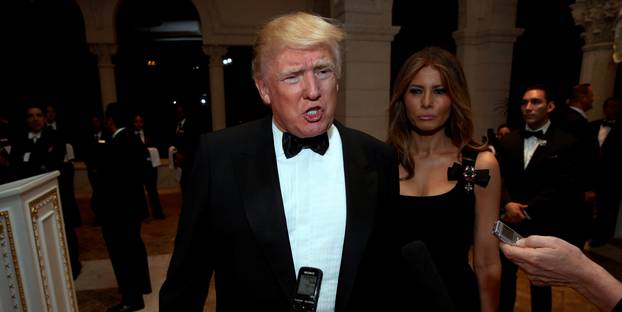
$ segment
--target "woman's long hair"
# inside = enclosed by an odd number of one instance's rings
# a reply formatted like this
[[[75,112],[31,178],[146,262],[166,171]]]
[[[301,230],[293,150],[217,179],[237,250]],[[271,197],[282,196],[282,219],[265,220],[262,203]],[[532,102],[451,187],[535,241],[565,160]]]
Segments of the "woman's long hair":
[[[400,70],[395,80],[389,108],[389,130],[387,142],[396,148],[400,163],[408,175],[402,179],[407,180],[414,176],[414,163],[410,153],[413,142],[412,138],[413,126],[409,120],[403,98],[411,82],[420,70],[429,65],[439,71],[443,84],[446,88],[452,103],[449,117],[444,127],[444,132],[451,140],[454,145],[460,150],[464,148],[480,151],[486,149],[486,146],[473,141],[472,136],[474,131],[472,118],[470,97],[465,76],[461,64],[455,56],[443,49],[436,47],[426,47],[409,57]]]

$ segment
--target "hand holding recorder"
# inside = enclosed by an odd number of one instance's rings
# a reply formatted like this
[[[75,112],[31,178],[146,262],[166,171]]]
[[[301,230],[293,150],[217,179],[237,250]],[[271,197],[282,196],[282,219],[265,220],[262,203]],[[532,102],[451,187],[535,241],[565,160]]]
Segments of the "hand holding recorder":
[[[600,266],[592,261],[575,246],[557,237],[532,235],[528,237],[517,240],[515,244],[501,243],[500,247],[506,257],[525,271],[530,281],[535,285],[560,286],[571,287],[581,294],[603,311],[610,311],[615,307],[622,310],[622,284]]]

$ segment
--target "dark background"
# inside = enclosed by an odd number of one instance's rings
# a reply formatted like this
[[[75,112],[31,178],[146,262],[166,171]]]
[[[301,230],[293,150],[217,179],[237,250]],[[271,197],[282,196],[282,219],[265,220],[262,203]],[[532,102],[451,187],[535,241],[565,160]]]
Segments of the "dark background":
[[[23,127],[23,102],[34,101],[56,104],[60,121],[76,141],[87,128],[90,115],[101,112],[102,106],[96,57],[90,52],[85,41],[84,24],[80,10],[73,0],[7,0],[1,16],[7,25],[3,52],[5,59],[3,100],[0,113],[10,117],[12,128]],[[172,139],[175,125],[173,101],[188,106],[193,117],[199,119],[205,132],[211,130],[209,82],[209,57],[202,52],[202,41],[155,41],[152,35],[136,30],[141,27],[155,26],[166,20],[198,19],[197,13],[189,0],[127,0],[122,2],[117,18],[118,52],[113,59],[116,66],[117,94],[119,101],[144,114],[146,130],[152,133],[161,152],[165,152]],[[564,99],[571,87],[579,82],[583,41],[580,36],[582,28],[574,25],[569,6],[574,0],[520,0],[518,6],[516,26],[525,30],[515,43],[507,113],[509,124],[519,125],[518,103],[524,85],[535,83],[544,83],[554,88],[559,99]],[[458,0],[419,1],[395,0],[393,10],[393,24],[402,27],[392,43],[391,62],[391,77],[395,76],[400,66],[408,56],[426,46],[436,45],[455,53],[456,49],[452,34],[458,27]],[[224,67],[227,125],[231,126],[251,120],[269,113],[257,94],[251,76],[252,49],[248,46],[228,47],[227,57],[232,58],[233,63]],[[622,96],[621,75],[619,69],[615,92],[618,97]],[[157,66],[147,66],[147,60],[157,60]]]

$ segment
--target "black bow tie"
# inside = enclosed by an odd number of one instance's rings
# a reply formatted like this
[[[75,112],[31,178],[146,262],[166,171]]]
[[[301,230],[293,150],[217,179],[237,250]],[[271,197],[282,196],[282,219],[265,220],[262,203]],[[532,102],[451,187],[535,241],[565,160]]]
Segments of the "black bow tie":
[[[526,130],[526,128],[523,132],[523,137],[526,139],[531,137],[534,136],[539,139],[542,139],[544,136],[544,134],[542,130],[534,131]]]
[[[608,127],[613,128],[614,124],[615,126],[615,121],[608,121],[604,120],[602,123],[603,128],[604,127]]]
[[[325,154],[328,148],[329,144],[328,137],[326,133],[315,137],[307,138],[299,138],[289,133],[285,132],[283,136],[282,144],[285,155],[288,159],[297,155],[303,148],[308,148],[321,155]]]

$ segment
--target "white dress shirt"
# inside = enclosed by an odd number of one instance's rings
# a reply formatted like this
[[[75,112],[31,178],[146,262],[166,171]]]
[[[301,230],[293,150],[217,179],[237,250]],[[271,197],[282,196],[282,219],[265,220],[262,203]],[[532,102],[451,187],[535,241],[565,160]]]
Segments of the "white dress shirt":
[[[135,130],[135,134],[139,137],[142,143],[145,144],[145,140],[144,131],[142,130]]]
[[[524,169],[526,169],[530,161],[538,146],[542,146],[546,144],[546,140],[540,139],[535,136],[533,136],[524,139]],[[550,120],[541,127],[537,129],[530,129],[527,125],[525,128],[526,130],[531,131],[542,131],[545,135],[551,123]]]
[[[336,295],[346,224],[346,195],[342,146],[341,139],[337,128],[333,125],[328,129],[329,147],[324,156],[320,155],[309,149],[304,149],[297,155],[289,159],[284,156],[282,141],[283,132],[277,128],[273,120],[272,127],[279,179],[289,238],[296,275],[301,266],[317,267],[323,271],[323,279],[318,304],[317,311],[334,311]]]
[[[28,135],[28,139],[34,141],[32,142],[36,143],[38,139],[39,140],[41,136],[41,132],[29,132]]]
[[[573,106],[569,106],[569,108],[575,110],[577,112],[583,117],[587,120],[588,118],[586,114],[581,108]]]
[[[117,134],[125,129],[125,127],[122,127],[118,129],[112,134],[111,139],[114,139],[112,138],[116,137]]]
[[[611,127],[609,126],[605,126],[605,125],[601,123],[598,134],[598,137],[599,145],[602,146],[608,135],[611,130]]]

